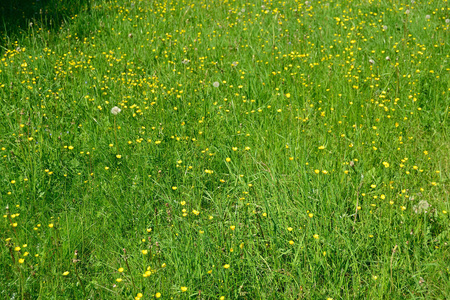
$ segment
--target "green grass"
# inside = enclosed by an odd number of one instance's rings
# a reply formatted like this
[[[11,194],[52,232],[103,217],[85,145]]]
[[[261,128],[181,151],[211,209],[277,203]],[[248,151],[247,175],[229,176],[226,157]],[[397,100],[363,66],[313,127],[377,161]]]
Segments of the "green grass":
[[[291,1],[115,1],[93,0],[52,7],[58,1],[32,4],[3,15],[2,48],[0,64],[0,205],[4,211],[0,226],[0,299],[188,299],[381,299],[449,299],[449,182],[450,9],[447,1]],[[46,19],[32,13],[37,4],[50,7]],[[116,115],[110,113],[114,105],[122,110]]]

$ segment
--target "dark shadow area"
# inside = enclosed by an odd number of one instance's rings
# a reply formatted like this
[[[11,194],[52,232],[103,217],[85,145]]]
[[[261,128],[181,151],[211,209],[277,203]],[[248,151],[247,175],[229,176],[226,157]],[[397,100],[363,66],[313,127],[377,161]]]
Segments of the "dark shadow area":
[[[91,7],[91,0],[0,0],[0,45],[3,49],[0,49],[0,53],[5,47],[11,46],[14,41],[20,38],[31,26],[45,30],[58,30],[67,21],[73,16],[83,11],[90,11]]]

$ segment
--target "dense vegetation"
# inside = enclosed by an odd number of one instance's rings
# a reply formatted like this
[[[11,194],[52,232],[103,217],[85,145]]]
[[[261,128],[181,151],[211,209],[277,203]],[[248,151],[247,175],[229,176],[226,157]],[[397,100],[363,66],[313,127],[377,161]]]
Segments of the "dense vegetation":
[[[186,1],[35,1],[22,6],[2,6],[0,81],[0,204],[4,213],[0,223],[0,299],[302,299],[450,299],[449,198],[450,16],[448,1],[244,1],[240,0]]]

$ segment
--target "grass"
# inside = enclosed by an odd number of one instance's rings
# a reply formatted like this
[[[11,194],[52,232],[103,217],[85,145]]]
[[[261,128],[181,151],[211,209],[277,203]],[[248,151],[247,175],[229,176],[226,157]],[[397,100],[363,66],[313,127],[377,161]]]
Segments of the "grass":
[[[17,8],[10,6],[3,19],[0,77],[0,173],[0,204],[4,211],[0,226],[0,273],[1,298],[8,299],[330,299],[449,299],[449,203],[448,199],[450,78],[449,53],[450,10],[447,1],[238,1],[91,1],[63,4],[43,18],[32,12],[36,5],[54,7],[50,1]]]

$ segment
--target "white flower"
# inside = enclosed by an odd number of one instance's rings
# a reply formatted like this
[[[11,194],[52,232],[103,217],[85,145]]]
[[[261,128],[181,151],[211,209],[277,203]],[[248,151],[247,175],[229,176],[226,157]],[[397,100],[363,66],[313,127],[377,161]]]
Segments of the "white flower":
[[[418,205],[413,207],[414,212],[417,214],[423,213],[427,213],[428,208],[429,209],[431,205],[425,200],[420,200],[422,201],[419,201]]]
[[[446,18],[445,23],[449,24],[450,23],[450,19],[447,19]]]
[[[383,30],[387,30],[388,27],[385,25],[383,25]]]
[[[426,15],[425,17],[426,19],[430,19],[431,16],[430,15]]]
[[[369,63],[372,65],[376,62],[372,59],[369,59]]]
[[[121,112],[121,109],[119,107],[115,106],[111,109],[111,113],[114,115],[116,115]]]
[[[386,60],[389,61],[391,60],[389,56],[386,56]]]
[[[217,81],[216,80],[213,84],[213,86],[217,88],[218,86],[219,88],[220,83]]]

